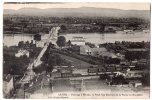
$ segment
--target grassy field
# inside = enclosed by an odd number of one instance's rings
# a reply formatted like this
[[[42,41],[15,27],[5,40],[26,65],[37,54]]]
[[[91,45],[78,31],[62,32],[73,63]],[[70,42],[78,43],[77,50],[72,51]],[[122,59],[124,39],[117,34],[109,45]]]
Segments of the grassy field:
[[[60,54],[58,55],[62,56],[60,57],[68,61],[69,63],[70,61],[72,65],[77,68],[83,68],[81,69],[86,68],[87,68],[91,66],[93,64],[88,63],[78,59],[68,56]]]

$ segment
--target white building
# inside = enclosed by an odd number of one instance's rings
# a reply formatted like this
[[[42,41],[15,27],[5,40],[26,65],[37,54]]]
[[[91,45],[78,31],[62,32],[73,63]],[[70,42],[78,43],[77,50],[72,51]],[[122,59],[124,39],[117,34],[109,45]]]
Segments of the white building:
[[[141,78],[143,74],[143,71],[133,70],[135,71],[127,70],[126,77],[129,78]]]
[[[91,55],[91,51],[92,52],[90,47],[86,45],[82,46],[80,46],[80,54],[85,55]]]
[[[41,40],[45,40],[49,38],[48,37],[51,35],[49,34],[41,34]]]
[[[15,55],[16,57],[20,57],[24,55],[27,55],[25,56],[29,57],[29,51],[27,50],[19,50]]]
[[[117,58],[117,56],[113,53],[107,51],[106,48],[90,48],[90,47],[86,45],[84,46],[80,46],[80,54],[85,55],[99,56],[110,58]]]
[[[125,33],[132,33],[134,31],[132,30],[127,29],[129,30],[124,30]]]
[[[132,87],[136,87],[134,88],[141,86],[142,86],[142,82],[138,80],[133,80],[129,82],[129,86]]]
[[[42,49],[45,45],[47,40],[45,39],[44,39],[40,41],[36,41],[36,47],[41,47]]]
[[[71,44],[76,45],[85,45],[85,41],[83,37],[73,37],[71,41]]]
[[[146,33],[150,33],[150,30],[146,29],[144,29],[143,32]]]
[[[100,56],[108,58],[118,58],[115,54],[111,52],[105,51],[106,52],[102,52],[101,51]]]
[[[8,75],[4,74],[3,79],[3,92],[5,97],[10,95],[10,94],[14,87],[13,84],[13,78],[9,73]]]

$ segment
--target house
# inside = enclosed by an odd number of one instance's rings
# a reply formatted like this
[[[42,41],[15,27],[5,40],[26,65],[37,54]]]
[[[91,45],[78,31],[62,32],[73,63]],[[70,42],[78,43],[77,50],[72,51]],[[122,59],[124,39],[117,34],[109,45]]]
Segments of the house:
[[[101,54],[107,51],[106,48],[91,48],[87,45],[83,46],[80,46],[80,54],[85,55],[99,56]]]
[[[85,55],[91,55],[92,52],[90,47],[87,45],[83,45],[85,46],[80,46],[80,54]]]
[[[49,34],[45,34],[41,33],[41,40],[45,40],[49,38],[48,37],[51,35]]]
[[[144,29],[143,32],[146,33],[150,33],[150,30],[146,29]]]
[[[144,72],[145,71],[137,70],[132,70],[134,71],[130,70],[127,70],[126,77],[129,78],[142,78],[142,76]]]
[[[117,57],[114,53],[106,51],[105,52],[101,52],[99,56],[102,56],[104,58],[108,58],[106,59],[113,58],[117,58]]]
[[[4,97],[6,97],[6,98],[10,96],[11,94],[12,89],[13,91],[14,85],[13,80],[13,76],[9,74],[5,75],[7,74],[4,74],[3,79],[3,89]]]
[[[61,72],[59,70],[55,69],[53,69],[51,73],[51,78],[57,78],[61,77]]]
[[[131,30],[127,29],[129,30],[124,30],[125,33],[132,33],[134,31],[130,29]]]
[[[137,87],[142,86],[142,82],[138,80],[130,80],[129,82],[129,86],[132,87]]]
[[[73,37],[71,40],[71,44],[76,45],[85,45],[85,41],[83,37]]]
[[[28,57],[29,57],[29,51],[27,50],[19,50],[15,55],[16,57],[20,57],[24,55]]]
[[[51,73],[51,78],[60,78],[71,77],[72,75],[72,71],[71,67],[67,66],[56,66],[52,67],[54,68]]]
[[[36,47],[39,47],[43,48],[45,45],[47,41],[47,39],[43,39],[45,40],[37,41],[36,42]]]

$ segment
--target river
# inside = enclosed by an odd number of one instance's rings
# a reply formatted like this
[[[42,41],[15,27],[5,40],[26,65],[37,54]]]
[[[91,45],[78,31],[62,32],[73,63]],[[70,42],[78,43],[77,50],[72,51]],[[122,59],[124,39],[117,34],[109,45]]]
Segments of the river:
[[[129,33],[127,34],[121,31],[120,32],[114,33],[98,34],[100,33],[85,33],[81,34],[83,33],[67,34],[69,33],[62,35],[65,36],[67,41],[70,40],[74,37],[82,37],[84,38],[86,42],[88,42],[96,44],[100,44],[108,42],[109,43],[114,43],[116,41],[126,41],[137,42],[146,41],[150,41],[150,33],[139,32]],[[19,41],[29,41],[29,43],[32,39],[33,41],[33,35],[31,34],[17,34],[11,35],[13,34],[4,34],[3,39],[3,45],[6,46],[17,46]],[[43,35],[42,38],[46,38],[46,35]]]

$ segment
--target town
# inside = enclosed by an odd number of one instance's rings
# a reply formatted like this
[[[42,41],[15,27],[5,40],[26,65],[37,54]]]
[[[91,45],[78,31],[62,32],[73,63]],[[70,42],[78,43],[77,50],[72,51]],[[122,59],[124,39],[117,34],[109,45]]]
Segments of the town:
[[[15,15],[4,15],[3,35],[3,98],[9,98],[13,99],[17,98],[22,99],[36,98],[34,97],[42,93],[44,97],[45,96],[56,93],[73,92],[83,92],[90,91],[100,93],[99,91],[109,91],[113,93],[116,92],[140,92],[148,94],[150,87],[150,29],[150,25],[149,21],[143,19],[137,18],[123,18],[101,17],[88,18],[70,17],[46,17]]]
[[[99,32],[99,33],[110,32],[114,33],[118,31],[124,31],[127,33],[129,33],[133,31],[142,31],[148,33],[150,28],[150,24],[147,20],[136,18],[105,18],[107,17],[101,18],[86,18],[68,17],[64,18],[56,17],[49,17],[27,16],[17,16],[4,15],[4,34],[21,34],[25,33],[32,34],[39,33],[41,32],[47,34],[52,27],[58,25],[58,24],[61,25],[62,31],[61,29],[59,33],[78,33],[78,32],[82,33],[86,33]]]

